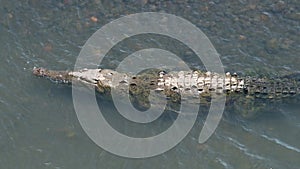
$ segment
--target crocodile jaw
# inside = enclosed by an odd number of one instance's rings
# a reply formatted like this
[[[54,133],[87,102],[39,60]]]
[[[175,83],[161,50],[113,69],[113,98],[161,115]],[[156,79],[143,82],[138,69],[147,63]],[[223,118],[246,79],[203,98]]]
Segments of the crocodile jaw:
[[[113,70],[107,69],[83,69],[81,70],[67,73],[74,78],[72,79],[78,81],[79,81],[89,85],[96,86],[100,84],[103,86],[108,86],[106,87],[114,88],[120,85],[121,84],[127,84],[128,86],[129,75],[128,75],[124,73],[120,73]]]

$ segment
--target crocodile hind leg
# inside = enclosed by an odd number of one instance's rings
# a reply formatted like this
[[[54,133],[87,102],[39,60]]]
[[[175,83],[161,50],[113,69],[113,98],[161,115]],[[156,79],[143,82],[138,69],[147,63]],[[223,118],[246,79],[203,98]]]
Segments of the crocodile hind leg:
[[[248,119],[253,119],[260,115],[266,108],[267,103],[263,100],[259,98],[255,98],[254,96],[248,96],[244,97],[241,97],[235,98],[233,102],[233,106],[234,112],[243,118]]]

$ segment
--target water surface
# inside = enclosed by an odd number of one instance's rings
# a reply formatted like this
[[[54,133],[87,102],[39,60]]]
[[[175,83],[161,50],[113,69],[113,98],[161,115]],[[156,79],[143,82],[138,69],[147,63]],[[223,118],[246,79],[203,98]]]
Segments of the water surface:
[[[57,85],[31,75],[31,69],[35,66],[46,67],[50,69],[72,69],[81,48],[89,37],[98,29],[105,24],[124,15],[139,12],[167,12],[184,18],[196,25],[208,36],[221,56],[226,71],[235,71],[242,74],[277,76],[299,72],[300,33],[300,4],[298,0],[261,2],[255,1],[204,1],[157,1],[149,0],[127,1],[102,1],[98,0],[84,1],[75,0],[53,1],[48,0],[44,1],[31,0],[23,1],[11,0],[13,1],[2,0],[0,10],[0,48],[1,54],[0,73],[0,168],[52,168],[60,169],[91,168],[184,168],[223,169],[244,168],[272,169],[280,168],[295,169],[300,167],[300,129],[299,100],[288,100],[278,104],[274,110],[260,110],[259,115],[254,118],[244,118],[238,115],[238,111],[226,110],[222,120],[215,133],[205,144],[199,145],[197,139],[207,113],[201,112],[196,124],[188,136],[178,146],[162,155],[153,158],[136,160],[118,157],[107,152],[95,145],[83,131],[77,119],[72,102],[71,88]],[[158,45],[178,49],[178,53],[193,67],[204,69],[201,63],[196,62],[189,52],[181,46],[167,40],[152,37],[146,40],[136,38],[119,45],[102,66],[113,67],[119,63],[121,53],[128,54],[145,46]],[[120,121],[116,120],[111,122],[126,132],[131,128]],[[90,20],[92,16],[98,17],[97,23]],[[117,119],[112,112],[111,120]],[[165,126],[162,122],[157,128]],[[171,120],[165,119],[167,123]]]

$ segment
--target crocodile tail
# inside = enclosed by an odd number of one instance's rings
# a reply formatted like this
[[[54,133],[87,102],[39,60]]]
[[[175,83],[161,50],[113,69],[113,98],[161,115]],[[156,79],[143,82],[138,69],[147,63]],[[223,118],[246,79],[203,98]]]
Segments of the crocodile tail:
[[[298,73],[294,73],[283,76],[281,77],[283,78],[290,79],[294,79],[296,81],[300,82],[300,72]]]
[[[291,91],[298,95],[300,94],[300,72],[298,73],[294,73],[287,75],[283,76],[282,78],[287,80],[291,82],[290,83],[294,84],[292,86],[292,87],[289,88],[292,88],[293,91]],[[288,87],[290,86],[286,86]]]
[[[281,78],[280,81],[280,83],[277,83],[275,90],[276,93],[282,96],[290,96],[299,95],[300,93],[300,73],[298,78],[295,78],[295,76],[289,77],[286,76]],[[280,91],[276,90],[279,89],[280,89]]]
[[[278,98],[290,96],[299,95],[300,93],[300,82],[298,79],[285,77],[273,79],[263,78],[256,78],[248,77],[250,78],[246,78],[246,90],[248,94],[248,95],[252,95],[259,98]]]

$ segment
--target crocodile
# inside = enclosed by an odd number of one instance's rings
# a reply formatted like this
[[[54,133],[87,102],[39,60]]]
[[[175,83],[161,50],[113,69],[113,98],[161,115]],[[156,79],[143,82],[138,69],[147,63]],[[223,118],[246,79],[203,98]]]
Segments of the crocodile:
[[[96,89],[100,94],[109,95],[112,88],[118,90],[118,93],[125,93],[129,91],[131,101],[137,103],[141,109],[146,109],[150,106],[148,98],[151,90],[159,93],[163,93],[170,102],[175,103],[180,103],[183,95],[192,98],[200,98],[198,103],[207,104],[212,97],[217,97],[221,95],[227,95],[227,102],[233,102],[236,108],[248,110],[242,114],[246,115],[251,114],[266,103],[260,100],[279,100],[285,97],[291,97],[299,94],[300,90],[299,79],[287,77],[276,78],[256,77],[247,76],[243,77],[238,76],[237,73],[232,73],[220,74],[208,71],[206,72],[200,70],[182,71],[167,71],[155,69],[142,72],[136,75],[128,73],[124,73],[109,69],[84,69],[76,71],[62,71],[50,70],[43,68],[34,68],[33,73],[34,75],[47,78],[58,83],[69,84],[77,82]]]

